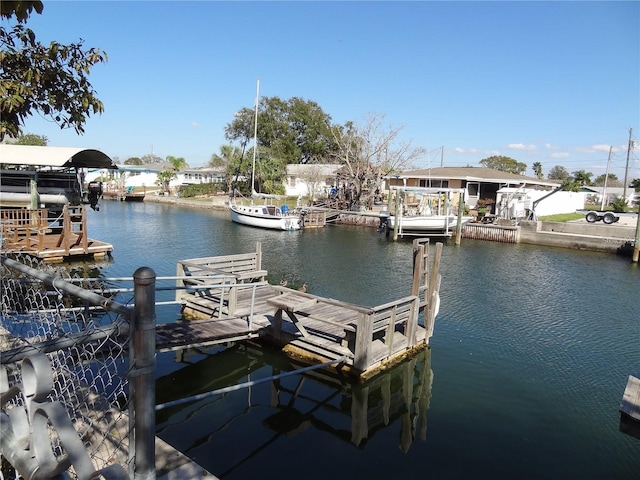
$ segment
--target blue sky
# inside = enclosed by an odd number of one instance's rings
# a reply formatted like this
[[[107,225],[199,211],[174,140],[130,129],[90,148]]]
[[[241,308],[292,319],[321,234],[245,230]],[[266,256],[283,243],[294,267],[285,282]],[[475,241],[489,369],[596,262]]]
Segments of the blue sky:
[[[152,152],[161,157],[184,157],[191,167],[204,165],[225,143],[224,128],[239,108],[253,106],[258,77],[261,96],[298,97],[317,102],[335,123],[362,122],[369,113],[382,114],[389,127],[402,127],[401,139],[431,152],[418,163],[419,167],[476,165],[490,155],[507,155],[530,166],[541,161],[545,174],[555,165],[565,166],[570,172],[582,169],[601,175],[606,169],[609,147],[613,146],[610,171],[623,179],[630,127],[636,140],[640,135],[640,1],[571,2],[437,1],[389,2],[341,2],[94,1],[74,2],[44,0],[44,11],[27,22],[41,42],[74,42],[82,38],[86,47],[97,47],[107,52],[109,62],[94,67],[89,79],[105,105],[105,113],[89,120],[83,137],[34,116],[28,120],[23,131],[47,136],[50,145],[96,148],[121,161]],[[640,177],[640,143],[630,158],[630,178]]]

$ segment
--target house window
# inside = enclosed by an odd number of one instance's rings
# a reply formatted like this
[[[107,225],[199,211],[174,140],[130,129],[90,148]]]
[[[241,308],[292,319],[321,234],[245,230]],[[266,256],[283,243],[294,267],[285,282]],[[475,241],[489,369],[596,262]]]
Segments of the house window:
[[[421,179],[419,183],[420,188],[421,187],[436,188],[448,188],[449,182],[448,180],[437,180],[425,179]]]
[[[479,193],[479,183],[467,183],[467,189],[469,197],[477,197]]]

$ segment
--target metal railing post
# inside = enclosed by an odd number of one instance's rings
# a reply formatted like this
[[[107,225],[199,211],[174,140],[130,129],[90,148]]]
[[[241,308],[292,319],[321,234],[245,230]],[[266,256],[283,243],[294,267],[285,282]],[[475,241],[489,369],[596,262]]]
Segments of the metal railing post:
[[[155,339],[156,316],[155,309],[156,275],[153,269],[146,267],[141,267],[134,272],[134,299],[135,305],[133,323],[134,338],[133,361],[131,372],[134,391],[134,446],[135,450],[134,471],[133,480],[155,480],[156,476],[155,467],[155,409],[156,389],[155,382],[156,350]]]

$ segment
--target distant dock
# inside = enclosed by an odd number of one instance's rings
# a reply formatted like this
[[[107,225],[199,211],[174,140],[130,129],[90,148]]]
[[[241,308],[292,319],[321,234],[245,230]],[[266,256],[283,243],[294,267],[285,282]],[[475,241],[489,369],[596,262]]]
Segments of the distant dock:
[[[136,191],[134,187],[126,187],[128,188],[106,189],[102,194],[103,198],[114,200],[132,202],[141,202],[145,200],[146,194],[146,188],[142,191]]]
[[[85,205],[75,206],[66,205],[60,214],[52,217],[49,209],[7,209],[0,212],[2,227],[2,250],[3,254],[20,253],[25,253],[51,263],[60,262],[73,257],[84,256],[90,256],[96,259],[101,259],[112,253],[113,245],[89,238],[87,232],[87,223]]]
[[[333,362],[338,372],[363,379],[370,377],[389,366],[398,363],[428,346],[439,304],[441,242],[435,245],[433,262],[430,261],[428,239],[415,239],[414,244],[413,284],[408,288],[412,295],[374,307],[365,307],[268,283],[264,280],[267,273],[261,266],[261,248],[259,242],[254,253],[184,260],[177,263],[178,286],[176,300],[183,304],[183,314],[189,321],[157,326],[156,348],[160,351],[176,350],[253,339],[275,344],[291,357],[308,364]]]

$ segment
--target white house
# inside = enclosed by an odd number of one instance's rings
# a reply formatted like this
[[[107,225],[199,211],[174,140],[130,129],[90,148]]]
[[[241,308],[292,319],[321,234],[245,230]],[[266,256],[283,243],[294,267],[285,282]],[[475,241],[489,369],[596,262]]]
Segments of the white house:
[[[327,196],[332,187],[336,184],[336,172],[340,169],[341,165],[333,164],[288,164],[285,183],[285,194],[288,196],[308,196],[312,198],[320,196]]]
[[[225,172],[223,168],[205,167],[204,168],[190,169],[185,169],[177,173],[177,179],[176,183],[179,185],[186,185],[212,183],[220,183],[224,184],[226,180]]]
[[[585,188],[593,193],[590,196],[597,205],[602,205],[604,200],[604,206],[610,205],[614,201],[616,197],[621,197],[625,196],[625,192],[623,187],[605,187],[589,186]],[[625,199],[628,206],[633,206],[636,199],[640,199],[640,194],[636,193],[633,187],[627,187],[626,191],[626,197]]]
[[[119,188],[134,187],[143,187],[152,188],[156,187],[157,176],[159,172],[163,170],[163,165],[159,164],[139,165],[129,165],[123,164],[117,166],[118,170],[108,170],[102,169],[98,170],[89,169],[85,178],[88,183],[101,177],[105,189],[110,189],[115,190]]]

